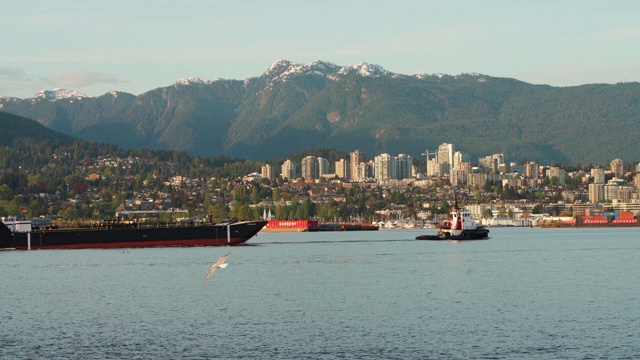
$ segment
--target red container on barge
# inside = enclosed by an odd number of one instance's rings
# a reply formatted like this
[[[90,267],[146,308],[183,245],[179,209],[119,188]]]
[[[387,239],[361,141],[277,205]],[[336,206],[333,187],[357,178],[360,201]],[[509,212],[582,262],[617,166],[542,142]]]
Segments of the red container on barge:
[[[301,232],[318,231],[318,220],[269,220],[265,226],[261,231],[268,232]]]

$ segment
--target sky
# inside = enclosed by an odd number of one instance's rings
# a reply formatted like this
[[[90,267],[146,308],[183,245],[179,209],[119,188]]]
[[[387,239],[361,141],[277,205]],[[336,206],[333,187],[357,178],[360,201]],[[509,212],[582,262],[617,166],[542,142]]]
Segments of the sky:
[[[159,87],[169,86],[179,79],[193,77],[239,79],[261,76],[277,59],[306,64],[319,59],[343,66],[364,62],[379,65],[389,71],[408,75],[441,73],[452,75],[472,72],[491,76],[513,78],[530,83],[565,87],[594,83],[640,82],[640,0],[357,0],[128,0],[93,1],[79,0],[0,0],[0,25],[3,35],[0,50],[0,96],[30,98],[40,91],[61,88],[79,91],[92,97],[115,91],[123,91],[137,95]]]

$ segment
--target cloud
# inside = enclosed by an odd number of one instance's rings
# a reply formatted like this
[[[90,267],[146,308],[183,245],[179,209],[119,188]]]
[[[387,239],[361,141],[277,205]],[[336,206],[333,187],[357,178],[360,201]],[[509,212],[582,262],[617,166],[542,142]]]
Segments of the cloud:
[[[115,74],[109,73],[71,70],[43,75],[38,75],[32,74],[18,67],[4,67],[0,66],[0,96],[13,96],[22,98],[31,97],[39,91],[46,89],[61,88],[77,90],[81,89],[85,94],[106,92],[105,87],[114,87],[130,81],[119,79]]]
[[[127,81],[119,80],[114,74],[98,72],[76,71],[67,71],[50,74],[44,77],[44,80],[54,87],[73,89],[87,87],[98,84],[120,84]]]
[[[5,81],[20,81],[29,80],[29,78],[23,70],[19,68],[5,67],[0,67],[0,80]]]
[[[29,96],[29,94],[33,93],[33,85],[39,82],[22,69],[14,67],[0,67],[0,96],[11,96],[20,97]]]

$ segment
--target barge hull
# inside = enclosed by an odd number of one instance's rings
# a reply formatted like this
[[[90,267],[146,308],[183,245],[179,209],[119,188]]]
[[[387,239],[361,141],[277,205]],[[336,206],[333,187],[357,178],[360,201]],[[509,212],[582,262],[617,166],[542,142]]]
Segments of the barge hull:
[[[28,232],[11,232],[1,221],[0,223],[0,248],[12,248],[20,250],[37,249],[75,249],[108,248],[163,247],[180,246],[184,247],[205,246],[220,246],[237,245],[245,242],[258,233],[267,222],[261,221],[182,226],[133,227],[117,228],[89,228],[67,229],[36,230]]]

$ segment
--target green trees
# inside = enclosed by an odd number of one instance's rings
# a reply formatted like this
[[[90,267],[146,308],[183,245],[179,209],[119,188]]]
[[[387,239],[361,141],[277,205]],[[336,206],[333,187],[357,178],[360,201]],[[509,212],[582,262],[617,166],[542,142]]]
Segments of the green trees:
[[[546,213],[544,206],[541,204],[536,204],[532,209],[532,214],[542,214]]]
[[[294,198],[290,201],[290,205],[283,205],[281,204],[276,206],[275,216],[277,220],[289,220],[298,219],[303,220],[310,219],[316,217],[316,204],[312,203],[308,198],[301,203],[296,199]]]
[[[23,138],[13,140],[18,146],[0,146],[0,216],[15,215],[60,215],[67,219],[102,219],[114,217],[116,210],[151,207],[165,209],[170,207],[188,209],[193,216],[210,216],[219,220],[231,218],[254,219],[261,217],[264,209],[271,204],[271,210],[278,219],[305,219],[318,218],[322,221],[376,220],[376,210],[388,210],[407,218],[412,218],[426,209],[433,215],[448,214],[453,201],[451,189],[446,180],[437,181],[427,188],[386,186],[371,184],[335,184],[331,181],[323,181],[318,184],[262,179],[256,182],[243,182],[242,176],[259,170],[263,163],[220,156],[213,158],[191,156],[183,152],[144,149],[138,150],[120,149],[110,144],[94,144],[78,141],[68,144],[60,144],[50,141],[39,142]],[[487,181],[481,190],[474,190],[469,187],[457,189],[459,204],[486,203],[497,200],[508,202],[524,198],[532,202],[538,201],[548,203],[559,199],[561,193],[558,179],[552,178],[544,181],[551,189],[532,189],[503,186],[501,181]],[[343,152],[321,148],[310,148],[303,153],[291,155],[290,159],[300,159],[308,154],[326,157],[331,161],[346,156]],[[575,180],[572,186],[580,187],[580,180]],[[282,160],[275,160],[270,163],[275,167]]]
[[[230,218],[230,213],[228,207],[222,202],[218,202],[217,204],[209,206],[207,209],[207,213],[214,219],[217,220],[221,220]]]

